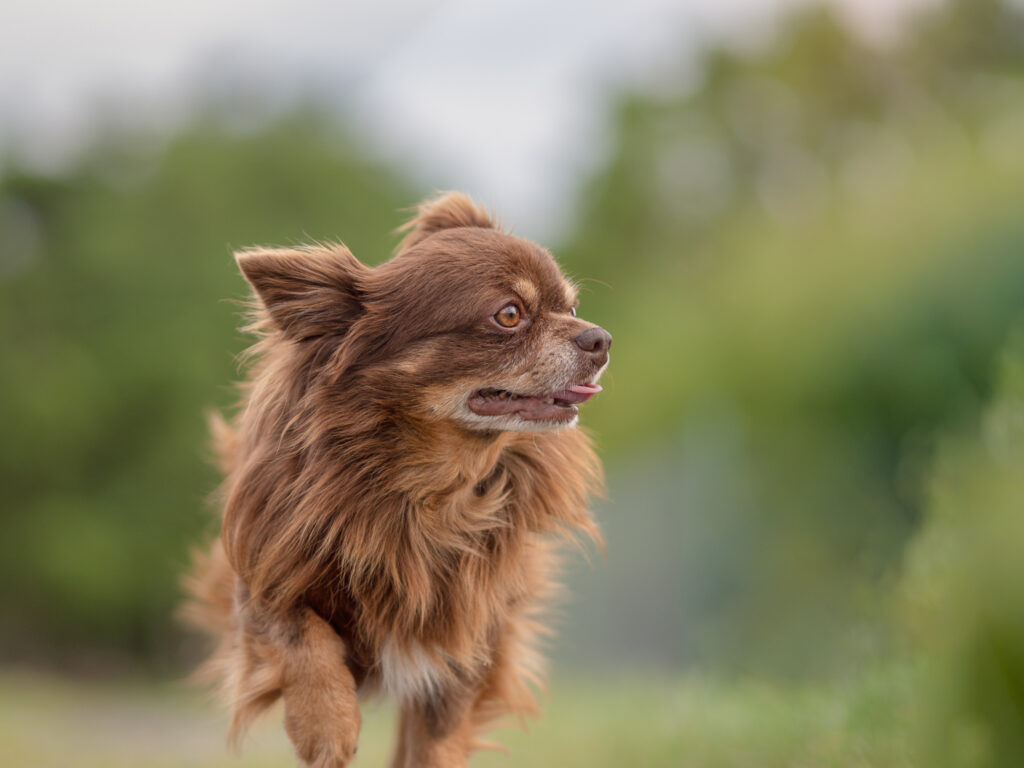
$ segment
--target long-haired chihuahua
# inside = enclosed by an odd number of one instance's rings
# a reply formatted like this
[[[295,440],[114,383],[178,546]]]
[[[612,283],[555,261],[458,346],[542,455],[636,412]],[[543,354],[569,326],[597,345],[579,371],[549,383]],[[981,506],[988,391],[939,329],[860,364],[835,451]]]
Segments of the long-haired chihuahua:
[[[421,204],[392,260],[370,269],[340,245],[241,250],[235,258],[254,295],[251,329],[256,335],[240,407],[231,421],[212,420],[216,451],[225,473],[221,535],[200,558],[189,579],[188,617],[219,640],[205,670],[219,682],[232,709],[231,738],[236,741],[252,718],[280,698],[284,703],[284,726],[302,762],[320,768],[347,766],[356,750],[360,724],[358,697],[377,691],[396,698],[401,713],[393,766],[463,766],[484,728],[500,716],[533,714],[541,671],[536,642],[545,629],[538,619],[555,585],[557,534],[600,536],[586,505],[602,484],[600,464],[586,434],[576,428],[579,405],[601,390],[598,381],[609,362],[610,334],[576,316],[577,293],[546,250],[502,231],[486,212],[463,195],[449,194]]]

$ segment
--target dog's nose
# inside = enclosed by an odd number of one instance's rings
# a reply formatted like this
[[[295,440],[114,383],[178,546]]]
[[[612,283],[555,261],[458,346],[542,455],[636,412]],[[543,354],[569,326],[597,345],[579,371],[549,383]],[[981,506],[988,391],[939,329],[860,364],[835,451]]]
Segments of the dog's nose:
[[[576,345],[582,350],[591,354],[596,358],[602,355],[606,355],[611,344],[612,338],[611,334],[601,327],[595,326],[585,330],[574,339]]]

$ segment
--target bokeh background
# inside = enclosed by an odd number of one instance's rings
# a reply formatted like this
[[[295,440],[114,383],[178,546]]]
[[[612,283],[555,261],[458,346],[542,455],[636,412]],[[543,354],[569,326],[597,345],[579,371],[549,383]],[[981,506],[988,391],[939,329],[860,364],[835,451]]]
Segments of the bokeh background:
[[[511,755],[480,755],[479,766],[1024,766],[1024,7],[1009,0],[802,3],[764,0],[636,0],[628,4],[505,2],[71,4],[50,0],[6,10],[0,69],[0,763],[6,766],[271,766],[293,761],[274,714],[240,759],[224,752],[224,716],[181,680],[203,647],[173,620],[189,549],[216,531],[203,412],[230,406],[244,338],[237,330],[243,286],[230,255],[239,246],[340,238],[370,264],[387,259],[408,208],[437,189],[461,188],[497,212],[518,234],[543,241],[585,287],[580,314],[612,330],[616,344],[605,392],[583,412],[608,466],[609,498],[596,504],[609,552],[572,561],[546,716],[527,733],[499,732]],[[357,764],[383,765],[390,737],[391,711],[371,707]]]

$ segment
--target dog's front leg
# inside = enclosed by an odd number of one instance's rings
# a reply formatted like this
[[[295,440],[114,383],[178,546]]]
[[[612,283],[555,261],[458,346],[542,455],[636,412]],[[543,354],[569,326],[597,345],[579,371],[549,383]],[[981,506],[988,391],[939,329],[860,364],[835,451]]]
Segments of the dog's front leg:
[[[356,750],[361,719],[357,703],[355,682],[345,662],[346,653],[344,643],[331,626],[307,606],[297,618],[298,636],[284,638],[283,649],[282,690],[285,728],[301,760],[310,768],[343,768],[349,764]]]
[[[471,716],[473,693],[467,690],[450,690],[432,697],[429,701],[407,701],[402,704],[399,723],[398,744],[391,768],[460,768],[465,765],[472,748],[474,733]]]
[[[357,704],[355,682],[346,664],[345,644],[330,625],[308,606],[284,616],[276,616],[258,610],[250,602],[242,610],[240,654],[241,665],[236,676],[235,713],[232,730],[236,738],[255,714],[280,696],[284,702],[284,722],[286,730],[302,763],[309,768],[343,768],[349,764],[356,750],[361,719]]]

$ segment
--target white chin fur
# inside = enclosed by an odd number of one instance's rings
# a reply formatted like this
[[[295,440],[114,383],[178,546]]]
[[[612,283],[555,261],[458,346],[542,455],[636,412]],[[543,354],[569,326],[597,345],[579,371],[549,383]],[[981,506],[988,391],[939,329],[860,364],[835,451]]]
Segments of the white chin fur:
[[[463,408],[458,418],[468,427],[478,431],[547,432],[576,426],[579,418],[578,412],[569,420],[556,422],[527,420],[513,414],[490,416],[485,416],[474,413],[467,408]]]

